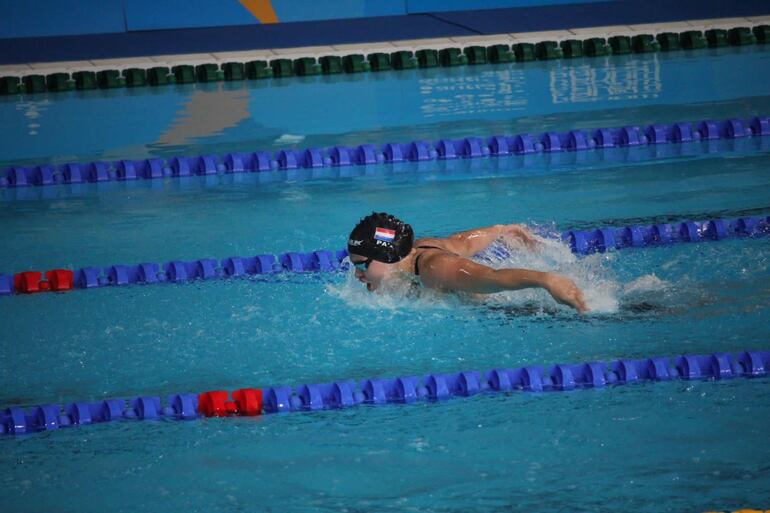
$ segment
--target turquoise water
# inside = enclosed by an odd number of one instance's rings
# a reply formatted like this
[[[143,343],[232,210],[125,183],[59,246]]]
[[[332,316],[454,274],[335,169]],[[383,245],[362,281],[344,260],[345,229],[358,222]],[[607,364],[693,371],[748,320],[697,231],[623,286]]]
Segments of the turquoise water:
[[[489,395],[441,402],[235,419],[113,423],[0,440],[0,491],[8,511],[149,511],[616,511],[732,510],[770,505],[770,469],[765,427],[770,419],[766,378],[710,382],[671,382],[562,393]],[[585,290],[592,313],[582,317],[556,305],[538,290],[497,295],[485,304],[466,303],[452,297],[369,294],[347,274],[288,275],[270,279],[219,280],[178,285],[139,286],[0,298],[0,405],[7,406],[331,381],[554,363],[768,348],[770,301],[770,238],[630,250],[576,259],[558,242],[548,242],[537,255],[514,249],[510,258],[492,264],[557,270],[572,277]],[[456,230],[504,222],[526,222],[545,237],[567,228],[770,214],[770,150],[756,138],[747,146],[694,144],[673,152],[646,150],[605,159],[593,153],[414,165],[297,176],[280,173],[200,180],[42,188],[25,195],[3,190],[0,271],[22,270],[341,248],[352,225],[370,210],[388,210],[409,220],[419,235],[444,235]],[[739,104],[742,113],[762,113],[765,98],[742,92],[721,94],[725,103],[688,102],[666,92],[637,106],[622,100],[613,111],[602,100],[584,113],[573,106],[542,116],[554,128],[610,118],[617,126],[657,116],[720,117],[711,110]],[[412,119],[413,129],[444,137],[431,120]],[[483,121],[455,119],[457,131],[486,130]],[[766,55],[755,51],[750,58],[757,70]],[[533,66],[533,75],[565,63]],[[225,139],[206,144],[223,149],[234,143]],[[40,155],[55,155],[57,150],[42,147]]]
[[[747,117],[770,112],[770,98],[766,85],[770,79],[770,50],[765,44],[747,47],[523,63],[298,78],[165,87],[28,95],[21,97],[0,97],[0,119],[4,120],[0,142],[0,166],[28,163],[83,161],[264,150],[391,142],[559,130],[700,120],[706,118]]]

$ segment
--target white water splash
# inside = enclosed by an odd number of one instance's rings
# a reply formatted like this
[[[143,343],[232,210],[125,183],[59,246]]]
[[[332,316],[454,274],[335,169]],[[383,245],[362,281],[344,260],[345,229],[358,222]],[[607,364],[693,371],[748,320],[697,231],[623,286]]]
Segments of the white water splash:
[[[305,136],[301,135],[283,134],[281,136],[274,140],[274,144],[289,145],[295,145],[300,143],[305,140]]]
[[[619,305],[620,285],[607,265],[615,258],[615,254],[595,254],[578,258],[564,242],[550,238],[539,238],[539,247],[534,251],[530,251],[518,244],[498,245],[492,247],[479,256],[478,261],[494,268],[520,268],[558,273],[569,278],[580,288],[591,311],[595,313],[613,313],[618,311]],[[489,301],[515,305],[520,304],[539,305],[545,309],[553,309],[556,304],[547,292],[541,289],[527,289],[490,295]]]
[[[423,308],[427,309],[436,308],[448,308],[459,305],[459,301],[456,296],[442,293],[424,288],[420,289],[418,295],[414,294],[413,286],[409,282],[400,280],[393,280],[386,283],[377,290],[373,292],[368,291],[365,286],[355,278],[355,273],[352,267],[346,275],[345,282],[338,284],[327,284],[326,289],[327,293],[342,300],[351,307],[358,308],[397,311],[403,309]]]
[[[652,274],[644,275],[628,283],[623,286],[623,297],[638,294],[644,294],[650,292],[659,292],[664,291],[671,287],[670,283],[659,278],[654,273]]]
[[[570,277],[582,291],[592,313],[614,313],[618,311],[623,288],[607,265],[615,258],[614,254],[598,254],[577,258],[565,243],[549,238],[541,238],[539,247],[535,252],[513,244],[496,243],[473,260],[496,269],[505,268],[520,268],[553,272]],[[544,312],[562,308],[569,312],[569,307],[557,305],[547,292],[541,289],[529,289],[491,294],[477,299],[451,294],[444,294],[424,288],[419,288],[419,294],[414,294],[413,286],[407,282],[394,280],[381,290],[369,292],[354,276],[352,269],[343,284],[327,286],[327,292],[341,299],[352,307],[397,310],[403,308],[452,308],[464,303],[484,303],[497,306],[526,306],[531,310],[534,305]]]

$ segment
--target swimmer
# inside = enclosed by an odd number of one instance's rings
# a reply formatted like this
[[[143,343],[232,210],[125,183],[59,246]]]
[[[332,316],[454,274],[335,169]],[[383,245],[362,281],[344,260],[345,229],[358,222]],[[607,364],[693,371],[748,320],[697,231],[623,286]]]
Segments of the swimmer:
[[[391,215],[384,213],[374,213],[360,220],[351,233],[348,242],[349,259],[355,268],[355,276],[371,291],[378,289],[384,282],[394,279],[404,279],[428,288],[444,292],[479,294],[484,295],[510,290],[517,290],[536,287],[545,289],[558,303],[569,306],[582,313],[588,311],[582,292],[571,280],[558,274],[522,269],[496,269],[471,261],[470,257],[484,250],[499,238],[518,241],[531,250],[536,248],[538,242],[531,232],[521,225],[498,225],[455,233],[445,238],[422,238],[415,242],[412,227]]]

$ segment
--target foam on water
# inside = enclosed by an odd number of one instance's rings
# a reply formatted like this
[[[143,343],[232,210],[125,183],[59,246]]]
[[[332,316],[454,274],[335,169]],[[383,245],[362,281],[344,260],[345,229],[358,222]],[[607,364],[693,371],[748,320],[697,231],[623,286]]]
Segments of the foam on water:
[[[275,139],[274,144],[279,145],[296,145],[301,143],[305,139],[305,135],[282,134],[281,136]]]
[[[624,285],[623,290],[624,296],[639,294],[645,294],[651,292],[661,292],[671,288],[671,283],[668,282],[659,278],[653,273],[653,274],[644,275]]]
[[[571,278],[581,290],[592,313],[614,313],[618,311],[621,286],[609,265],[616,255],[612,254],[596,254],[579,258],[572,253],[568,245],[554,238],[538,236],[539,245],[531,252],[516,242],[508,242],[501,246],[494,246],[481,255],[479,260],[495,268],[520,268],[553,272]],[[492,300],[512,304],[537,304],[541,309],[552,310],[555,303],[548,293],[541,289],[526,289],[526,290],[506,292],[493,295]],[[559,306],[560,309],[569,307]]]
[[[394,280],[385,283],[377,291],[369,292],[364,285],[355,278],[355,272],[352,265],[343,282],[336,284],[327,284],[326,289],[327,293],[344,301],[348,307],[392,311],[411,309],[447,309],[461,304],[461,300],[455,295],[444,294],[424,288],[419,290],[419,294],[415,294],[412,284],[406,281]]]
[[[535,250],[530,250],[515,241],[498,241],[473,259],[477,262],[495,268],[519,268],[558,273],[573,280],[582,291],[590,310],[586,315],[602,317],[632,313],[661,312],[679,308],[688,304],[704,304],[703,292],[685,276],[674,282],[663,280],[652,272],[624,281],[614,271],[623,255],[618,252],[580,256],[573,254],[567,245],[553,236],[538,236],[539,244]],[[518,314],[535,315],[574,315],[573,309],[556,303],[544,289],[527,289],[473,297],[467,295],[445,294],[425,288],[416,289],[409,281],[393,280],[372,294],[355,277],[352,269],[343,282],[327,285],[326,292],[345,302],[348,307],[394,312],[412,310],[441,310],[485,306]]]
[[[593,255],[578,259],[565,244],[552,238],[538,237],[540,244],[533,252],[514,242],[499,241],[473,259],[478,262],[496,269],[507,268],[520,268],[555,272],[571,278],[583,292],[591,311],[595,313],[614,313],[618,311],[622,287],[618,282],[608,265],[615,255]],[[393,280],[380,290],[370,293],[355,278],[351,269],[344,284],[327,286],[327,292],[341,299],[351,306],[377,309],[422,308],[448,308],[465,304],[477,305],[481,303],[497,306],[525,306],[531,311],[552,311],[556,308],[570,311],[569,307],[557,305],[546,291],[539,289],[529,289],[472,297],[462,295],[444,294],[424,288],[419,289],[419,294],[415,294],[413,286],[408,282]]]

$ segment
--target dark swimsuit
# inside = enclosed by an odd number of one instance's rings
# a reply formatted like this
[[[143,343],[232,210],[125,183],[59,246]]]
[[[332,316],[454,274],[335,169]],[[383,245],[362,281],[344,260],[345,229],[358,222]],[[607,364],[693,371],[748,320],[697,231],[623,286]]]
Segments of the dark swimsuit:
[[[419,260],[423,255],[423,251],[420,254],[416,256],[414,264],[414,279],[411,283],[407,296],[413,298],[419,298],[421,294],[421,290],[423,289],[423,285],[419,277]],[[435,250],[439,250],[454,255],[456,254],[442,247],[426,245],[416,246],[413,249]]]
[[[415,259],[414,266],[414,272],[415,276],[419,276],[419,260],[424,253],[420,253]],[[435,249],[450,253],[452,253],[444,248],[433,246],[429,246],[417,246],[413,249]]]

